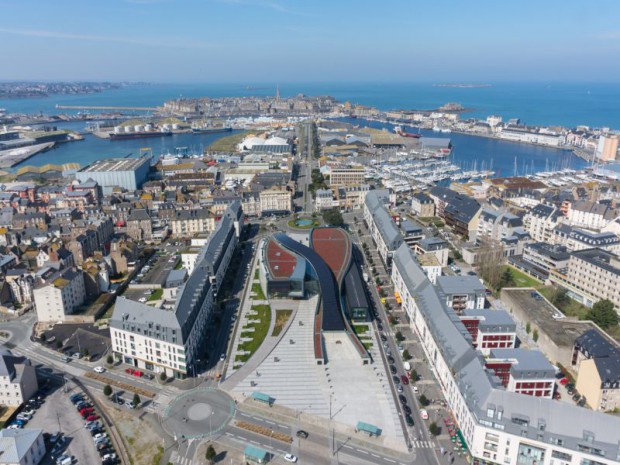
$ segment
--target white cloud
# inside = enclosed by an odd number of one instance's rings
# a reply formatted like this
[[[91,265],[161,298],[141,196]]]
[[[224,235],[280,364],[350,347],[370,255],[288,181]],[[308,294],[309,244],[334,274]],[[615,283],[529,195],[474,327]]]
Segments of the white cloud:
[[[20,29],[0,28],[0,34],[6,34],[33,37],[38,37],[56,39],[63,39],[78,40],[98,42],[110,42],[131,44],[144,46],[163,47],[188,48],[194,48],[201,49],[212,48],[211,44],[204,42],[200,42],[188,40],[186,41],[158,39],[149,39],[114,36],[105,36],[85,34],[59,32],[57,31]]]

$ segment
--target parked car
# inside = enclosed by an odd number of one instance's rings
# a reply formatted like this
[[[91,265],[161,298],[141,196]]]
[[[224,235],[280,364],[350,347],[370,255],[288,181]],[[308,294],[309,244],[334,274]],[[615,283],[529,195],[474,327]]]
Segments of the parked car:
[[[406,415],[405,417],[407,425],[411,427],[415,426],[414,425],[414,421],[411,415]]]
[[[400,378],[396,375],[394,375],[393,378],[392,378],[395,384],[398,385],[400,384]]]
[[[400,402],[401,402],[402,406],[403,405],[407,404],[407,400],[405,396],[403,395],[399,395],[398,397]]]
[[[419,392],[419,390],[417,386],[413,386],[412,389],[414,394],[418,394]]]
[[[71,360],[71,358],[65,355],[64,355],[62,356],[61,357],[61,361],[66,362],[64,363],[69,363]]]
[[[98,373],[102,373],[106,371],[106,369],[104,367],[100,366],[96,366],[94,369],[94,371]]]
[[[296,436],[302,438],[307,439],[309,435],[305,430],[298,430],[296,434]]]
[[[84,395],[80,393],[78,393],[71,395],[70,398],[69,398],[72,403],[76,403],[84,398]]]
[[[394,376],[397,372],[397,370],[395,366],[394,365],[390,365],[390,371]]]
[[[96,414],[95,414],[88,416],[86,419],[86,421],[94,421],[99,419],[99,416]]]
[[[80,359],[82,358],[82,354],[78,352],[76,352],[72,354],[72,358],[75,359]]]
[[[406,414],[410,414],[412,413],[411,408],[407,405],[403,405],[403,410],[404,410]]]
[[[288,453],[284,455],[284,460],[291,463],[296,463],[298,459],[297,458],[295,455]]]
[[[396,389],[398,393],[403,393],[404,391],[404,389],[402,385],[400,384],[396,386]]]
[[[405,375],[401,375],[401,380],[404,385],[408,385],[409,384],[409,380],[407,376]]]
[[[93,440],[96,441],[103,438],[107,438],[107,433],[99,433],[93,436]]]
[[[127,401],[123,404],[127,407],[131,409],[135,409],[136,406],[135,406],[133,402],[129,401]]]

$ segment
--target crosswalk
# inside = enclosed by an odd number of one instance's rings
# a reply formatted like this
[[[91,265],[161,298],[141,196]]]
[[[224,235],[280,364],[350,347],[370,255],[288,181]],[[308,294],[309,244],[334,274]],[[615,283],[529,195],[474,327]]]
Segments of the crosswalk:
[[[176,451],[173,451],[171,455],[170,462],[171,462],[176,465],[192,465],[192,459],[188,457],[179,455]]]
[[[432,441],[422,440],[413,440],[412,443],[414,448],[433,448],[435,447]]]

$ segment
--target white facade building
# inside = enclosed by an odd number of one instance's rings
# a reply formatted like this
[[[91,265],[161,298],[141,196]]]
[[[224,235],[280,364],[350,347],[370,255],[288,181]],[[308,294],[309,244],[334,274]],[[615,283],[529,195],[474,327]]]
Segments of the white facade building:
[[[74,313],[77,308],[84,303],[86,296],[84,278],[81,270],[73,268],[68,268],[54,275],[49,282],[45,283],[34,289],[33,293],[38,322],[64,322],[67,315]]]
[[[558,465],[611,465],[620,461],[620,451],[617,433],[620,429],[620,418],[591,411],[572,404],[510,392],[490,377],[484,366],[484,358],[474,350],[470,334],[451,309],[447,308],[417,263],[412,251],[404,244],[393,254],[392,281],[402,300],[402,308],[407,313],[413,331],[418,335],[427,360],[445,396],[451,413],[464,438],[475,464],[485,463],[531,465],[537,464]]]
[[[30,360],[24,357],[14,355],[8,350],[4,349],[0,349],[0,405],[12,407],[18,407],[31,398],[38,390],[38,386],[35,368],[31,364]]]

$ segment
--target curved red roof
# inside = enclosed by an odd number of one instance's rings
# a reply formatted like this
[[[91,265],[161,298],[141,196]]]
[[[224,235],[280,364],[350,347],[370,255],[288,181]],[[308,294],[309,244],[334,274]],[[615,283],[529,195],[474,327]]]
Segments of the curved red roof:
[[[346,231],[340,228],[327,227],[313,229],[311,233],[311,243],[312,247],[321,257],[327,264],[335,276],[338,283],[340,284],[345,273],[349,268],[351,257],[351,244],[349,236]]]
[[[270,238],[266,250],[266,260],[269,271],[272,277],[278,279],[282,279],[289,278],[292,274],[297,263],[297,257],[283,248],[277,242]]]

